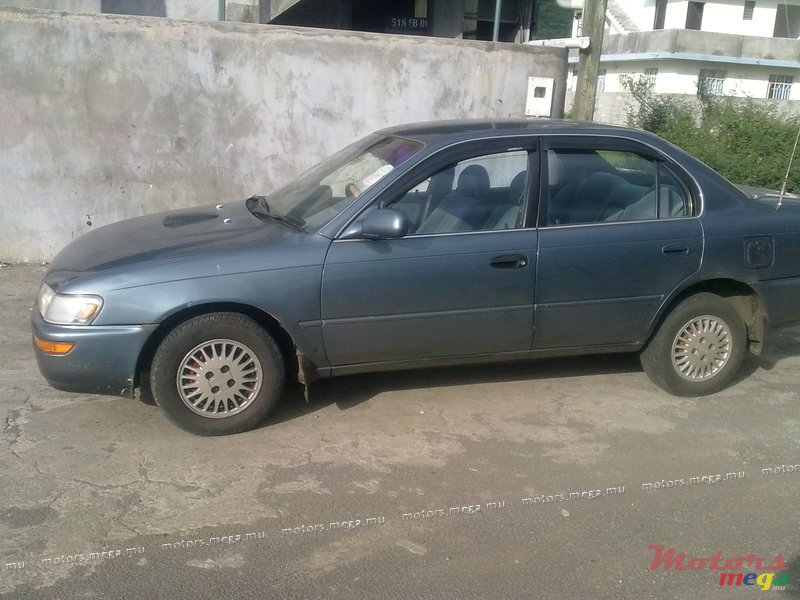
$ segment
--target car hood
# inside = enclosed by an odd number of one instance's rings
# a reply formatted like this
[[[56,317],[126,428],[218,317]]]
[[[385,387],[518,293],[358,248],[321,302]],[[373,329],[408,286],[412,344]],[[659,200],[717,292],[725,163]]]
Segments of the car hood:
[[[283,225],[260,220],[247,210],[244,201],[176,210],[129,219],[99,228],[70,243],[52,261],[45,280],[52,286],[83,276],[103,271],[131,266],[135,264],[265,244],[275,237],[299,234]]]

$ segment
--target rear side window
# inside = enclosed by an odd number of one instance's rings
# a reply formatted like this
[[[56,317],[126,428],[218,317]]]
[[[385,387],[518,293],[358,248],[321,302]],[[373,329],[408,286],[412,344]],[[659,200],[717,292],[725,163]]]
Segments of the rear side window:
[[[662,162],[635,151],[599,148],[554,148],[547,151],[548,193],[545,221],[547,225],[560,225],[652,220],[690,216],[692,209],[691,197],[679,178]]]

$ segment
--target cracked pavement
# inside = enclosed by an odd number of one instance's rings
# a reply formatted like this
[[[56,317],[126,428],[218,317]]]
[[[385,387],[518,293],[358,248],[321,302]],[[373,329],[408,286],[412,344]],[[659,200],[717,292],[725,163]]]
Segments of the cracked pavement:
[[[791,570],[787,595],[800,597],[800,513],[797,507],[800,469],[762,476],[764,467],[799,465],[800,327],[774,334],[761,357],[748,357],[736,384],[710,398],[672,398],[648,382],[635,356],[608,356],[345,377],[314,383],[308,405],[299,386],[290,386],[267,424],[254,432],[223,438],[196,438],[172,426],[157,408],[135,399],[70,394],[50,389],[38,373],[31,348],[28,323],[43,267],[4,267],[0,272],[0,460],[4,476],[0,509],[0,598],[553,598],[728,598],[734,591],[719,586],[717,572],[649,570],[653,543],[695,556],[756,554],[771,559],[780,551]],[[741,472],[743,479],[642,491],[642,483]],[[624,492],[560,501],[548,498],[620,486]]]

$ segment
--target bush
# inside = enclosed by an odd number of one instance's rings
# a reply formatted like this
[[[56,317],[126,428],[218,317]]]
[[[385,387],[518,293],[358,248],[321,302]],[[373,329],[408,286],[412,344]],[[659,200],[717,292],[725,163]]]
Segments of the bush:
[[[701,89],[697,99],[655,95],[644,78],[625,78],[621,84],[633,94],[634,104],[628,113],[629,124],[655,133],[692,154],[733,182],[779,190],[782,184],[800,125],[800,118],[779,113],[775,104],[760,102],[747,98],[710,96]],[[800,193],[800,157],[795,157],[787,184],[787,191]]]

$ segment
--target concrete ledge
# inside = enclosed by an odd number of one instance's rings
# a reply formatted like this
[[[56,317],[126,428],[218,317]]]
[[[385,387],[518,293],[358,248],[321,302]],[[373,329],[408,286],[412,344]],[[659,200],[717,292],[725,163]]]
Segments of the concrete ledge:
[[[0,123],[0,261],[21,262],[48,260],[63,246],[92,228],[128,217],[266,192],[337,149],[375,129],[405,122],[444,118],[524,116],[529,76],[553,77],[557,83],[555,98],[563,97],[566,72],[566,50],[517,45],[224,22],[204,22],[108,15],[75,15],[23,9],[0,9],[0,102],[6,115]]]

